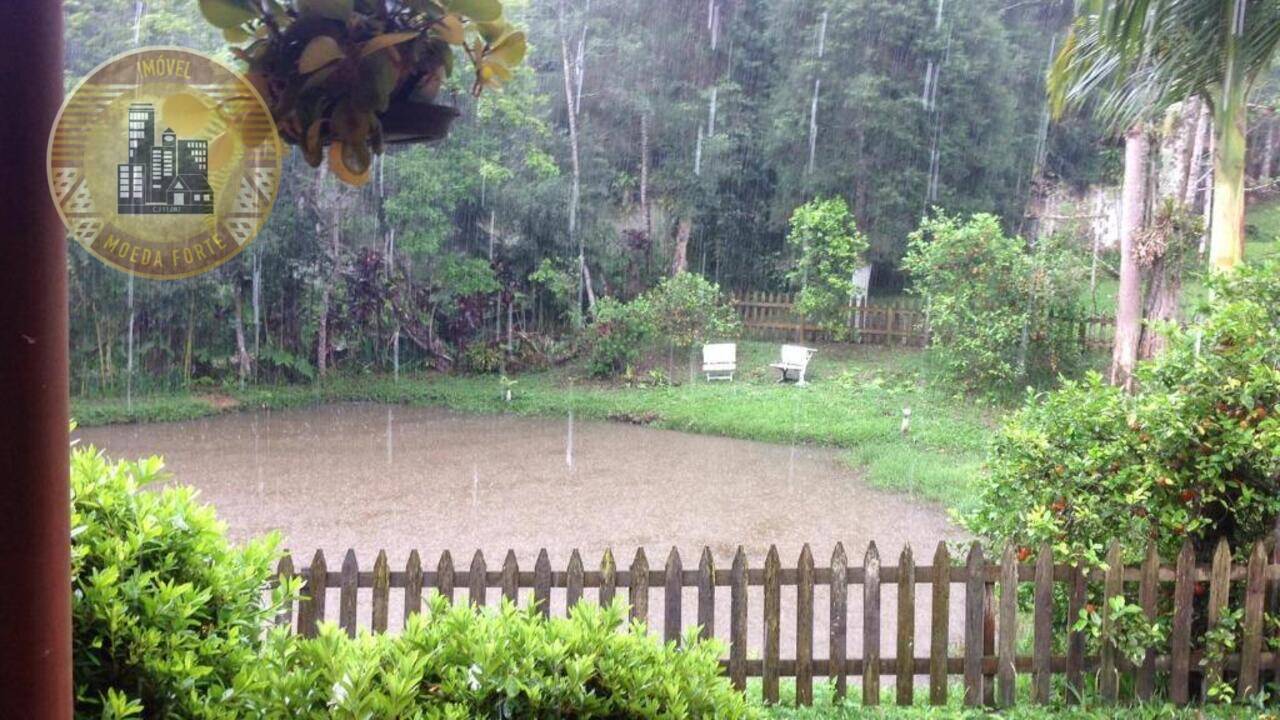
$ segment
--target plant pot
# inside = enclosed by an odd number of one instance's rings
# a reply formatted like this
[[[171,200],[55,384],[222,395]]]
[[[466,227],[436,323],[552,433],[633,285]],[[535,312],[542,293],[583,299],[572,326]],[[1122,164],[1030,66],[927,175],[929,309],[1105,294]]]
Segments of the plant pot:
[[[452,122],[460,113],[450,106],[403,101],[392,103],[386,112],[380,114],[384,143],[391,144],[426,143],[446,138]]]

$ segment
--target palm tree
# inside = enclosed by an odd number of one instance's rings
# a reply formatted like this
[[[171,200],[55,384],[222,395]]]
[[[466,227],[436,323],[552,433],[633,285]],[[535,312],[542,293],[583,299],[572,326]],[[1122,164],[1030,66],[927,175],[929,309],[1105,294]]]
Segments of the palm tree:
[[[1107,39],[1103,22],[1103,3],[1094,1],[1088,11],[1081,11],[1050,71],[1048,86],[1054,116],[1060,116],[1067,106],[1093,102],[1096,112],[1105,119],[1113,132],[1125,136],[1124,173],[1121,191],[1120,261],[1112,360],[1109,380],[1114,385],[1132,389],[1142,326],[1142,281],[1134,246],[1138,233],[1143,229],[1146,207],[1146,177],[1150,148],[1146,125],[1159,111],[1159,99],[1153,96],[1147,63],[1128,63]],[[1122,105],[1126,112],[1115,112]]]
[[[1280,0],[1082,0],[1078,9],[1079,20],[1050,76],[1059,100],[1079,102],[1102,91],[1098,111],[1116,127],[1128,127],[1136,119],[1193,96],[1202,97],[1213,113],[1216,140],[1213,207],[1210,235],[1210,259],[1216,268],[1227,270],[1242,260],[1244,233],[1244,189],[1247,101],[1257,76],[1269,67],[1280,40]]]

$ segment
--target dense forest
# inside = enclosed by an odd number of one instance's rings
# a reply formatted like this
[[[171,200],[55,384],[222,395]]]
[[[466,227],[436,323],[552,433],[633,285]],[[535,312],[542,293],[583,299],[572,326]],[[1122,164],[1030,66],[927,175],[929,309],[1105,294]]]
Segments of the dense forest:
[[[1032,234],[1043,187],[1082,187],[1119,176],[1118,142],[1081,113],[1051,122],[1043,78],[1071,20],[1073,3],[1061,1],[1010,3],[1005,0],[787,0],[654,0],[529,0],[508,3],[509,18],[527,29],[531,49],[524,65],[501,91],[471,97],[466,78],[455,75],[444,93],[462,113],[448,139],[434,145],[392,148],[376,162],[370,183],[354,189],[290,156],[271,221],[247,251],[214,273],[174,283],[133,279],[104,267],[77,246],[70,252],[73,389],[81,395],[176,386],[202,381],[308,379],[337,367],[380,371],[405,366],[452,366],[474,345],[534,342],[535,331],[571,327],[599,297],[631,298],[675,270],[688,268],[729,289],[785,289],[792,261],[784,238],[792,210],[815,197],[842,196],[869,242],[874,293],[901,291],[900,263],[910,234],[933,206],[955,213],[994,212],[1010,234]],[[171,44],[209,51],[233,63],[225,40],[201,19],[195,0],[67,0],[67,88],[105,59],[137,46]]]

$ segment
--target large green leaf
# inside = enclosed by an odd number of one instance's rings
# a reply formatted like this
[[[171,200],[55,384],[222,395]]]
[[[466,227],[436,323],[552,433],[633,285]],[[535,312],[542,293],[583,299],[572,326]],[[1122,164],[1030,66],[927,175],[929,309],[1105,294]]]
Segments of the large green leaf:
[[[298,0],[297,6],[300,14],[345,21],[353,10],[355,0]]]
[[[476,23],[476,27],[484,41],[492,45],[502,38],[512,30],[511,25],[505,21],[500,19],[496,21]]]
[[[353,91],[352,100],[360,110],[382,112],[386,110],[398,79],[398,73],[393,62],[383,52],[366,57],[361,61],[359,71],[359,82]]]
[[[486,55],[486,59],[503,65],[507,68],[513,68],[521,63],[527,51],[527,41],[523,32],[516,32],[509,35],[500,42]]]
[[[420,36],[418,32],[401,32],[399,33],[389,33],[376,36],[363,44],[360,50],[360,55],[362,58],[401,43],[415,39]]]
[[[199,0],[199,7],[206,20],[216,27],[222,29],[233,28],[257,17],[257,15],[249,4],[247,0]]]
[[[449,0],[448,7],[450,11],[458,13],[478,22],[488,22],[496,20],[502,15],[502,6],[499,0]]]
[[[439,37],[450,45],[462,45],[465,41],[465,30],[461,19],[455,14],[451,14],[444,17],[435,27],[435,29]]]
[[[298,71],[303,74],[309,74],[333,62],[344,59],[346,55],[336,40],[326,35],[321,35],[313,38],[307,45],[298,61]]]

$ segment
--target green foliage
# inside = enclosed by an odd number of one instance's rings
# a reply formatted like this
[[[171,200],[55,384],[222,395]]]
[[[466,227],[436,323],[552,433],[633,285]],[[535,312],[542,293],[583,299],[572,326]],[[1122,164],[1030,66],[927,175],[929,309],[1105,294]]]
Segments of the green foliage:
[[[925,354],[873,346],[829,346],[813,358],[809,369],[813,377],[829,379],[832,391],[807,394],[801,403],[792,387],[779,385],[767,365],[777,360],[778,344],[746,340],[738,341],[739,374],[733,383],[695,381],[668,388],[639,387],[652,381],[642,369],[633,372],[635,390],[623,383],[580,383],[588,373],[587,358],[519,375],[520,386],[511,403],[504,402],[492,376],[402,374],[398,380],[388,375],[331,375],[320,383],[303,386],[250,387],[243,391],[228,389],[241,408],[287,409],[324,403],[365,402],[441,407],[472,413],[505,413],[562,418],[570,412],[583,419],[644,418],[647,425],[678,431],[778,443],[806,443],[842,449],[842,461],[865,472],[871,485],[897,490],[954,508],[964,508],[974,502],[974,484],[990,439],[995,408],[982,401],[957,403],[953,386],[934,379]],[[123,398],[99,401],[73,400],[73,414],[85,425],[146,420],[136,400],[131,413]],[[218,413],[216,406],[190,398],[191,418]],[[913,408],[911,432],[899,432],[903,406]]]
[[[862,257],[868,248],[868,243],[858,230],[853,216],[842,197],[829,199],[818,198],[795,209],[790,220],[787,242],[798,256],[795,266],[788,275],[789,280],[800,287],[795,303],[797,311],[839,336],[848,333],[847,312],[854,294],[853,275],[864,263]]]
[[[467,605],[452,606],[436,594],[423,613],[409,619],[401,636],[362,635],[352,640],[334,625],[325,625],[316,639],[300,640],[281,633],[273,634],[259,663],[245,669],[237,682],[237,693],[246,699],[244,716],[310,719],[419,717],[442,718],[748,718],[758,716],[721,673],[718,663],[720,646],[689,633],[680,648],[648,638],[641,625],[626,626],[626,607],[619,601],[604,609],[584,603],[575,607],[570,618],[544,619],[532,610],[518,610],[506,601],[500,609],[477,610]]]
[[[638,362],[647,344],[654,334],[656,326],[652,307],[646,297],[642,296],[627,303],[608,297],[602,298],[596,303],[594,321],[588,330],[590,351],[589,368],[592,375],[607,376],[621,372]]]
[[[1203,667],[1215,666],[1223,667],[1228,656],[1238,651],[1239,641],[1242,636],[1243,614],[1242,608],[1229,608],[1223,610],[1217,622],[1206,629],[1204,639],[1204,652],[1199,664]],[[1220,672],[1216,673],[1206,673],[1206,694],[1209,699],[1218,703],[1231,703],[1235,698],[1235,686],[1225,681]]]
[[[316,374],[315,369],[311,362],[306,358],[275,347],[267,347],[260,350],[257,360],[261,365],[281,371],[288,379],[297,380],[314,381]]]
[[[492,343],[474,343],[466,346],[461,355],[460,362],[463,369],[469,372],[479,374],[491,374],[499,372],[502,368],[504,357],[504,353],[501,347]]]
[[[287,718],[340,719],[410,717],[750,718],[756,714],[723,676],[719,664],[720,646],[690,631],[680,646],[656,642],[640,625],[626,626],[627,608],[619,601],[607,608],[579,604],[568,619],[545,619],[532,609],[476,610],[468,605],[451,606],[437,594],[424,613],[409,619],[402,635],[349,637],[330,624],[314,639],[302,639],[282,629],[262,633],[287,597],[297,595],[296,581],[274,591],[272,602],[264,602],[277,553],[275,536],[232,547],[210,507],[197,505],[193,488],[141,489],[162,477],[160,460],[112,463],[92,448],[73,453],[72,490],[75,679],[78,717]]]
[[[695,273],[683,272],[673,277],[666,278],[645,294],[653,316],[656,330],[664,338],[672,342],[676,347],[686,349],[716,339],[735,338],[741,331],[741,323],[736,312],[726,299],[718,285]]]
[[[211,415],[219,412],[219,406],[205,398],[184,393],[153,395],[133,398],[129,403],[122,398],[100,399],[88,399],[78,398],[73,401],[73,415],[81,426],[143,422],[177,422]]]
[[[151,492],[140,488],[163,478],[160,459],[113,463],[95,449],[75,449],[71,465],[71,495],[74,677],[78,716],[224,718],[236,716],[223,703],[237,673],[257,658],[263,625],[274,616],[289,587],[276,592],[274,602],[263,602],[273,571],[278,539],[274,534],[239,547],[230,544],[211,507],[198,504],[192,487],[171,487]]]
[[[1103,622],[1102,609],[1091,604],[1086,604],[1073,626],[1075,631],[1084,633],[1088,641],[1095,647],[1099,647],[1104,643],[1111,643],[1121,655],[1136,667],[1141,664],[1148,650],[1154,647],[1163,647],[1167,635],[1165,624],[1158,620],[1154,621],[1148,619],[1141,605],[1129,601],[1122,594],[1109,598],[1107,607],[1108,617],[1107,624]]]
[[[1172,329],[1167,352],[1139,368],[1140,391],[1132,397],[1106,385],[1095,375],[1046,395],[1029,396],[1025,407],[1006,421],[993,443],[977,509],[964,520],[971,531],[999,542],[1034,547],[1049,541],[1060,559],[1099,565],[1112,538],[1121,542],[1127,562],[1138,562],[1149,539],[1157,542],[1163,557],[1173,557],[1184,540],[1190,539],[1205,558],[1220,538],[1227,538],[1238,553],[1248,553],[1252,542],[1266,537],[1280,511],[1280,422],[1274,411],[1280,401],[1280,262],[1240,268],[1228,277],[1214,279],[1215,294],[1200,311],[1204,319],[1184,329]]]
[[[482,259],[450,253],[440,257],[433,273],[433,281],[440,289],[441,296],[454,298],[495,293],[500,289],[500,285],[492,268],[488,262]]]
[[[580,314],[576,309],[576,275],[569,263],[563,261],[559,262],[543,257],[536,270],[528,276],[529,281],[543,289],[550,296],[553,306],[564,321],[576,325],[575,318]]]
[[[591,374],[601,377],[615,375],[629,370],[633,375],[635,368],[658,338],[669,341],[673,346],[686,349],[715,338],[729,338],[738,334],[742,328],[735,312],[717,286],[699,275],[685,272],[664,280],[652,289],[628,302],[606,297],[598,301],[595,307],[594,321],[588,329],[589,367]]]
[[[1074,324],[1061,321],[1074,317],[1082,273],[1070,252],[1051,238],[1030,253],[1021,239],[1006,236],[997,217],[980,213],[966,221],[943,213],[927,219],[912,236],[903,264],[913,282],[913,291],[926,299],[935,350],[944,370],[970,390],[991,390],[1047,381],[1071,370],[1079,361],[1081,352]]]
[[[936,1],[859,0],[825,5],[748,0],[719,6],[718,44],[710,41],[688,0],[594,0],[590,3],[504,2],[505,20],[526,29],[529,57],[498,92],[471,97],[468,73],[453,72],[438,90],[466,119],[450,126],[448,142],[389,146],[364,193],[343,195],[308,172],[301,151],[286,159],[274,212],[252,249],[233,261],[249,319],[249,278],[256,269],[261,281],[257,348],[276,347],[316,364],[318,317],[327,316],[329,344],[346,349],[328,358],[327,372],[357,366],[392,371],[389,334],[399,325],[402,369],[437,362],[430,340],[479,333],[447,312],[447,289],[434,284],[435,259],[444,252],[495,260],[503,287],[533,297],[527,278],[545,258],[576,261],[578,247],[566,234],[572,181],[560,40],[567,38],[571,82],[582,36],[585,89],[579,98],[581,194],[577,228],[598,293],[614,288],[630,298],[653,284],[671,263],[673,228],[689,223],[689,265],[726,288],[780,289],[785,281],[787,220],[795,207],[817,196],[845,196],[878,261],[896,261],[926,202],[1017,219],[1025,207],[1028,170],[1036,156],[1042,104],[1018,100],[1041,97],[1045,56],[1070,8],[989,0],[945,4],[939,24]],[[79,395],[107,394],[184,388],[200,377],[227,377],[236,344],[226,288],[232,273],[171,283],[136,283],[134,375],[125,376],[129,314],[123,312],[126,281],[73,244],[71,264],[73,386]],[[67,83],[74,82],[97,64],[138,44],[190,46],[234,61],[223,32],[204,20],[193,0],[66,0]],[[388,78],[381,58],[435,43],[437,29],[356,60],[379,2],[326,2],[302,3],[334,15],[352,10],[357,16],[344,29],[325,19],[344,56],[302,77],[325,87],[318,95],[337,101],[366,61],[380,82]],[[340,293],[323,309],[324,285],[350,275],[353,257],[380,252],[390,271],[378,275],[395,286],[395,318],[385,303],[363,314]],[[1047,136],[1047,173],[1079,182],[1099,149],[1093,134],[1054,131]],[[418,0],[390,4],[395,15],[473,13],[476,7]],[[255,357],[257,383],[301,379],[298,370]],[[353,118],[336,103],[316,109],[310,89],[292,109],[294,115]],[[230,0],[240,10],[297,10],[298,1]],[[820,78],[813,168],[807,162],[814,80]],[[921,82],[946,56],[946,68],[922,107]],[[639,224],[641,159],[648,159],[647,218]],[[823,56],[814,53],[824,10],[829,10]],[[310,20],[281,29],[293,37],[315,32]],[[339,225],[338,253],[324,240],[331,222]],[[240,43],[246,51],[257,41],[275,44],[268,31]],[[466,38],[473,49],[489,28],[479,27]],[[294,136],[309,130],[285,121],[281,129]],[[461,69],[466,62],[455,44],[449,52]],[[376,92],[353,98],[364,104],[382,99]],[[696,140],[701,125],[705,133],[699,165]],[[402,100],[408,83],[392,94],[392,105]],[[299,38],[283,55],[306,50]],[[936,148],[937,183],[928,177]],[[281,74],[298,71],[281,61]]]
[[[1068,3],[1022,5],[996,0],[971,0],[939,3],[892,0],[850,0],[838,3],[765,3],[769,50],[775,53],[773,86],[756,136],[763,138],[771,172],[778,174],[771,202],[774,220],[784,219],[791,208],[817,195],[849,197],[877,261],[897,261],[905,249],[904,241],[929,203],[957,212],[991,212],[1015,222],[1025,208],[1025,177],[1035,161],[1040,103],[1027,100],[1044,96],[1044,62],[1072,6]],[[1094,154],[1097,146],[1062,147],[1057,129],[1048,135],[1048,164],[1068,171],[1076,169],[1058,160],[1063,151]],[[809,166],[809,126],[816,78],[820,78],[814,163]],[[922,82],[923,74],[945,62],[940,82]],[[814,42],[826,21],[824,55],[816,57]],[[916,72],[904,72],[898,58],[913,58]],[[936,182],[931,181],[931,151],[937,151]]]

